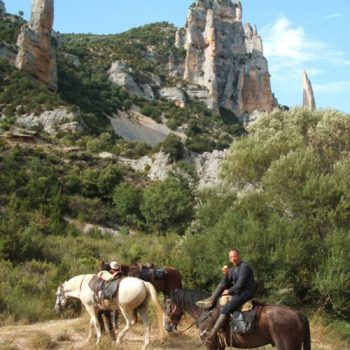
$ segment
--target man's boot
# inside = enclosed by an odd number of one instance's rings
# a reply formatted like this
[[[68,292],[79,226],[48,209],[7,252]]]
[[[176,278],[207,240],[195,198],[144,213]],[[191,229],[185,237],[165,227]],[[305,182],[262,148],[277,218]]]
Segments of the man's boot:
[[[196,305],[197,306],[204,309],[212,309],[215,305],[216,301],[223,291],[223,288],[221,284],[219,284],[216,288],[214,292],[211,297],[198,301],[195,303]]]
[[[210,342],[215,336],[220,329],[224,324],[226,320],[226,315],[222,314],[220,314],[215,323],[213,327],[210,331],[209,334],[206,339],[205,342]]]

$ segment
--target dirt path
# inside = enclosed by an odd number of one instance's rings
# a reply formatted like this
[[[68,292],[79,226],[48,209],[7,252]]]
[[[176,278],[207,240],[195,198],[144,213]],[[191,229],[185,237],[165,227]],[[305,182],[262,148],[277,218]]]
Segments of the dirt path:
[[[87,317],[77,319],[61,320],[51,321],[29,325],[21,325],[0,327],[0,350],[46,350],[50,349],[59,350],[108,350],[112,349],[133,350],[137,350],[141,348],[143,343],[143,330],[142,325],[138,324],[131,329],[126,335],[124,343],[117,347],[112,344],[109,336],[104,336],[100,346],[96,347],[93,340],[90,344],[85,342],[88,334],[88,325],[89,321]],[[158,330],[152,326],[150,350],[162,350],[166,349],[177,350],[191,350],[193,349],[204,350],[204,347],[200,345],[197,329],[195,327],[182,334],[173,334],[167,335],[163,344],[161,342]],[[326,330],[319,325],[312,325],[311,331],[313,340],[312,345],[312,350],[350,350],[347,345],[339,342],[335,343],[330,340],[324,339],[327,335]],[[189,325],[190,320],[186,320],[182,325],[182,330]],[[270,346],[267,346],[259,349],[270,350],[275,349]]]

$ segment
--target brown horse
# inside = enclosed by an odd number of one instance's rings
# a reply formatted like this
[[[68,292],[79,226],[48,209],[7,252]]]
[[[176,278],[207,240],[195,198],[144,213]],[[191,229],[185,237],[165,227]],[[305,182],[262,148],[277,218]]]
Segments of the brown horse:
[[[204,339],[204,344],[208,350],[224,350],[226,346],[240,348],[256,348],[270,344],[278,350],[311,350],[311,341],[309,324],[308,320],[304,314],[284,306],[274,305],[256,305],[258,318],[255,328],[251,333],[243,335],[233,333],[228,322],[218,337],[218,335],[211,341],[205,342],[205,336],[212,326],[215,318],[220,311],[216,308],[208,312],[196,306],[195,302],[204,298],[209,297],[207,293],[194,290],[183,289],[173,292],[170,298],[165,301],[164,314],[164,325],[166,330],[170,332],[175,330],[183,314],[186,312],[194,319],[196,324],[200,331],[200,336]]]
[[[182,288],[182,278],[180,272],[173,267],[167,266],[163,268],[158,268],[152,265],[151,267],[142,265],[140,266],[130,266],[129,269],[128,276],[137,277],[149,282],[152,283],[158,293],[163,293],[164,297],[168,297],[172,291]]]

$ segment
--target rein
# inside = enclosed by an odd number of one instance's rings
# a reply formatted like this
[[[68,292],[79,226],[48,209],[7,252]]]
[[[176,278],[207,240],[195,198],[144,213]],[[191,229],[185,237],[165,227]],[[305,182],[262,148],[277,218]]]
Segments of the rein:
[[[195,325],[196,325],[198,328],[200,324],[210,317],[212,311],[208,311],[210,312],[205,312],[196,320],[188,327],[184,330],[180,332],[181,334],[184,333]],[[205,315],[204,316],[204,317],[201,316]]]

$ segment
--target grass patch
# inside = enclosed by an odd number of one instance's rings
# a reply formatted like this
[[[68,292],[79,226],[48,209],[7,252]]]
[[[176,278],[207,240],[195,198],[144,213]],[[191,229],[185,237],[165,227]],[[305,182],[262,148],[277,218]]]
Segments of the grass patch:
[[[329,327],[338,335],[342,338],[341,339],[348,343],[348,348],[350,348],[350,322],[348,322],[337,320],[338,321],[333,321],[331,322]]]
[[[33,350],[46,350],[53,349],[56,345],[56,344],[51,338],[49,334],[43,331],[38,331],[30,340],[30,346],[31,346]]]
[[[62,342],[66,341],[70,341],[71,340],[67,330],[62,330],[57,336],[56,341]]]
[[[9,344],[0,344],[0,349],[3,350],[20,350],[15,344],[11,344],[11,343]]]
[[[325,348],[324,345],[328,346],[329,349],[340,350],[346,350],[350,349],[350,322],[330,320],[323,316],[317,315],[311,318],[311,337],[313,344],[313,350],[321,350]]]

